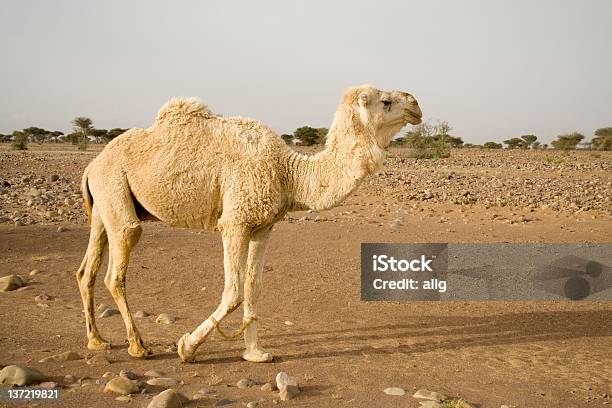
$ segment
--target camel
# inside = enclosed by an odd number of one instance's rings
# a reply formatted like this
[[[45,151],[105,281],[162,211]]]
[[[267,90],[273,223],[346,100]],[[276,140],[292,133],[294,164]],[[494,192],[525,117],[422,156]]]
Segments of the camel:
[[[292,149],[271,129],[254,120],[216,115],[197,99],[172,99],[161,108],[153,125],[146,129],[134,128],[111,141],[85,169],[82,180],[82,190],[91,230],[86,254],[76,274],[85,314],[89,350],[110,349],[110,343],[101,337],[96,326],[94,314],[94,283],[105,247],[109,248],[108,267],[104,282],[115,301],[126,326],[129,356],[145,357],[152,353],[144,344],[128,307],[125,281],[130,254],[142,233],[141,220],[152,219],[177,227],[218,230],[221,234],[224,252],[224,287],[220,303],[214,312],[192,332],[181,337],[178,342],[178,355],[185,362],[194,362],[196,350],[213,330],[228,315],[242,304],[244,316],[239,334],[244,336],[245,348],[242,358],[252,362],[271,362],[273,356],[259,345],[257,333],[257,300],[262,290],[262,274],[266,248],[273,225],[291,211],[310,209],[317,211],[329,209],[339,204],[370,174],[382,165],[387,147],[396,133],[407,124],[420,124],[422,114],[416,99],[408,93],[396,91],[385,92],[368,85],[349,88],[343,95],[327,137],[324,150],[310,156]]]

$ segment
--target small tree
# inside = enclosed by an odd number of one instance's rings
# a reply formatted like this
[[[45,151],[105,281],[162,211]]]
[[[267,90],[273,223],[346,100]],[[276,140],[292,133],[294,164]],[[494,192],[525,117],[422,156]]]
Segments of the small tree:
[[[556,149],[561,150],[574,150],[579,142],[584,139],[583,135],[577,132],[572,132],[574,133],[563,135],[559,135],[557,140],[551,142],[552,146]]]
[[[490,141],[491,142],[488,142],[484,143],[483,147],[489,149],[500,149],[502,148],[502,144]]]
[[[68,136],[73,144],[77,145],[79,150],[86,150],[89,142],[88,136],[92,134],[94,130],[93,123],[91,119],[86,117],[77,117],[72,121],[73,127],[73,132]]]
[[[595,149],[607,151],[612,150],[612,127],[608,127],[604,128],[600,128],[595,131],[595,136],[592,140],[592,144]]]
[[[51,135],[51,131],[36,127],[29,127],[24,129],[23,128],[23,132],[29,140],[34,141],[41,144]]]
[[[110,141],[122,134],[126,132],[129,129],[119,128],[114,128],[110,130],[103,136],[105,140],[105,141],[109,142]]]
[[[13,139],[12,148],[15,150],[27,150],[28,138],[26,134],[24,132],[20,131],[15,131],[11,134],[13,135]]]
[[[536,141],[538,136],[530,134],[528,135],[522,135],[521,138],[524,142],[524,148],[533,148],[533,145]]]
[[[502,142],[507,145],[509,150],[510,149],[523,148],[524,144],[525,146],[525,141],[522,139],[517,137],[506,140]]]
[[[329,130],[326,128],[317,128],[318,140],[317,144],[325,144],[327,136]]]
[[[285,142],[285,143],[289,145],[293,144],[293,135],[289,134],[282,134],[281,137]]]
[[[308,126],[304,126],[299,128],[294,131],[294,138],[299,139],[302,145],[309,146],[314,145],[318,143],[320,134],[318,130],[314,128]]]

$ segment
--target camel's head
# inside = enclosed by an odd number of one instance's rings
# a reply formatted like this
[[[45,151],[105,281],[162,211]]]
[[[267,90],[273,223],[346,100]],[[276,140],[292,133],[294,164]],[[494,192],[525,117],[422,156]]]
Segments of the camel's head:
[[[380,91],[369,84],[349,89],[346,93],[343,99],[343,104],[348,104],[354,111],[364,127],[372,129],[375,135],[377,142],[380,147],[386,148],[390,143],[395,134],[403,127],[408,124],[417,124],[421,123],[422,113],[417,101],[411,94],[399,91]]]

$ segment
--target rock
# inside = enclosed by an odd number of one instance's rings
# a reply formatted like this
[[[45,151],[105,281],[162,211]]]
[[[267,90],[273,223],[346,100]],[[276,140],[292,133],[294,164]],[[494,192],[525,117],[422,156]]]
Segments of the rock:
[[[132,400],[132,399],[131,395],[121,395],[117,397],[116,396],[115,400],[123,402],[131,402]]]
[[[51,362],[61,362],[84,359],[83,358],[83,357],[77,353],[72,351],[68,351],[63,353],[51,356],[46,357],[38,361],[42,363]]]
[[[136,318],[144,318],[149,316],[150,314],[144,311],[140,310],[139,310],[134,313],[133,312],[133,317]]]
[[[291,399],[295,397],[300,391],[297,385],[288,385],[281,389],[279,394],[280,398],[282,401],[286,401]]]
[[[172,353],[173,353],[177,352],[178,348],[176,344],[172,343],[173,344],[170,344],[166,347],[165,352]]]
[[[155,386],[159,386],[167,388],[173,387],[177,385],[178,385],[178,381],[172,378],[166,377],[154,377],[146,381],[147,384]]]
[[[212,386],[218,385],[223,381],[222,378],[217,375],[213,373],[213,374],[210,375],[207,385]]]
[[[398,220],[394,220],[390,225],[390,229],[394,231],[398,231],[401,227],[401,222]]]
[[[140,390],[136,382],[124,377],[115,377],[109,381],[106,385],[104,389],[105,392],[112,392],[123,395],[138,393]]]
[[[119,312],[118,310],[114,308],[108,307],[99,315],[100,318],[104,318],[119,314]]]
[[[293,322],[289,321],[285,321],[284,324],[288,326],[293,326],[294,324]]]
[[[76,382],[76,378],[72,375],[68,374],[69,375],[65,375],[63,380],[64,384],[73,384]]]
[[[102,378],[111,378],[115,377],[115,374],[112,372],[105,372],[102,376]]]
[[[224,398],[215,402],[214,407],[223,406],[227,405],[235,403],[234,402],[234,401]]]
[[[63,226],[59,226],[57,230],[57,232],[59,232],[60,233],[69,231],[69,229],[67,227]]]
[[[66,206],[70,206],[74,204],[74,200],[73,200],[69,198],[65,198],[64,203]]]
[[[144,373],[145,378],[146,377],[163,377],[165,374],[163,372],[155,370],[149,370]]]
[[[14,225],[17,227],[21,227],[26,225],[25,223],[19,220],[18,220],[14,222]]]
[[[104,366],[109,365],[111,364],[109,360],[104,356],[100,354],[97,354],[88,360],[87,359],[87,364],[92,365]]]
[[[23,386],[28,385],[42,381],[46,377],[41,372],[33,368],[16,365],[10,365],[3,368],[0,372],[0,384]]]
[[[26,285],[25,279],[18,275],[13,274],[0,278],[0,291],[12,291]]]
[[[247,389],[255,385],[255,383],[253,380],[246,378],[242,378],[236,383],[236,387],[237,387],[240,389]]]
[[[447,399],[447,398],[448,397],[443,394],[437,392],[431,391],[424,389],[418,389],[413,396],[414,398],[425,399],[435,401],[439,401],[441,402]]]
[[[137,374],[129,370],[121,370],[119,374],[119,376],[127,378],[131,380],[135,380],[138,378]]]
[[[289,376],[286,372],[279,372],[276,377],[276,385],[279,390],[281,390],[287,386],[290,385],[297,386],[297,380],[293,377]]]
[[[165,313],[161,313],[156,319],[155,322],[161,324],[170,324],[174,323],[176,319],[174,316]]]
[[[261,390],[266,391],[274,391],[277,389],[275,385],[273,383],[269,382],[266,382],[261,388]]]
[[[40,272],[41,274],[41,271],[37,269],[32,270],[29,274],[31,276],[35,276],[39,274]]]
[[[183,405],[183,401],[187,399],[182,395],[173,389],[169,389],[164,391],[163,391],[156,395],[147,406],[147,408],[181,408]]]
[[[251,401],[246,404],[246,407],[249,408],[257,408],[259,406],[259,402],[257,401]]]
[[[406,393],[404,389],[396,387],[390,387],[385,389],[384,388],[383,392],[388,395],[398,396],[402,396]]]
[[[50,300],[51,298],[52,297],[48,295],[43,293],[35,297],[35,301],[37,302],[41,302]]]
[[[58,388],[59,386],[59,384],[55,382],[49,381],[45,382],[41,382],[40,384],[37,385],[41,388],[48,389]]]
[[[54,182],[59,180],[59,176],[60,175],[54,174],[50,176],[50,181],[53,182]]]

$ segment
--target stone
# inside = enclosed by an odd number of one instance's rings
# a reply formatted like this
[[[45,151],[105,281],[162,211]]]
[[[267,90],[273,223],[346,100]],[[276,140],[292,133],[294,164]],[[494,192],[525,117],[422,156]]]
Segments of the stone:
[[[54,174],[50,176],[50,181],[53,182],[54,182],[59,180],[59,176],[60,175]]]
[[[69,375],[65,375],[63,380],[64,384],[74,384],[76,381],[76,377],[72,375],[68,374]]]
[[[62,225],[58,227],[57,232],[61,232],[60,233],[69,231],[69,229],[65,226]]]
[[[268,382],[263,385],[262,384],[261,390],[264,391],[274,391],[277,389],[276,387],[273,383],[269,382]]]
[[[77,353],[72,351],[68,351],[63,353],[51,356],[46,357],[38,361],[42,363],[51,362],[62,362],[75,360],[79,360],[83,359],[83,357]]]
[[[102,378],[111,378],[115,377],[115,374],[112,372],[105,372],[102,376]]]
[[[146,377],[163,377],[165,374],[163,372],[156,370],[149,370],[144,373],[145,378]]]
[[[35,301],[37,302],[41,302],[51,300],[51,296],[48,295],[43,293],[35,297]]]
[[[35,276],[42,272],[38,269],[36,269],[32,270],[29,274],[31,276]]]
[[[138,378],[137,374],[129,370],[121,370],[119,374],[119,376],[127,378],[131,380],[135,380]]]
[[[293,326],[294,324],[293,322],[289,321],[285,321],[284,324],[288,326]]]
[[[287,386],[290,385],[297,386],[297,380],[293,377],[289,376],[286,372],[279,372],[276,377],[276,385],[279,390],[281,390]]]
[[[115,315],[119,314],[119,312],[117,309],[109,307],[110,308],[105,309],[99,316],[101,318],[106,318]]]
[[[117,397],[116,396],[115,400],[123,402],[131,402],[132,400],[132,399],[131,395],[121,395]]]
[[[242,378],[236,383],[236,387],[240,389],[247,389],[255,385],[255,383],[253,380],[246,378]]]
[[[257,401],[251,401],[246,404],[246,407],[249,408],[257,408],[259,406],[259,402]]]
[[[183,405],[183,401],[187,399],[175,390],[173,389],[168,389],[161,392],[152,398],[151,402],[147,406],[147,408],[181,408]]]
[[[87,364],[90,365],[106,366],[111,364],[109,360],[104,356],[100,354],[96,354],[88,360],[87,359]]]
[[[42,381],[46,377],[41,372],[33,368],[16,365],[10,365],[3,368],[0,372],[0,384],[23,386],[28,385]]]
[[[12,291],[17,289],[26,285],[25,279],[18,275],[11,274],[7,276],[0,278],[0,291]]]
[[[104,389],[105,392],[112,392],[123,395],[138,393],[140,390],[136,382],[124,377],[116,377],[108,381]]]
[[[213,386],[218,385],[223,381],[222,378],[217,375],[213,373],[214,374],[211,374],[207,383],[209,386]]]
[[[415,398],[424,399],[441,402],[447,399],[447,398],[448,397],[443,394],[436,392],[424,389],[418,389],[413,396]]]
[[[109,306],[103,303],[101,303],[96,307],[96,311],[97,313],[101,313],[109,307]]]
[[[59,386],[59,384],[55,382],[49,381],[45,381],[47,382],[42,382],[39,384],[37,385],[41,388],[49,389],[58,388]]]
[[[156,318],[155,322],[159,324],[170,324],[174,323],[176,319],[174,316],[164,313],[162,313]]]
[[[147,384],[155,386],[159,386],[167,388],[170,388],[175,386],[178,385],[178,381],[175,379],[167,377],[154,377],[146,381]]]
[[[397,387],[391,387],[383,389],[383,392],[388,395],[398,396],[402,396],[406,393],[404,389]]]
[[[298,386],[294,385],[288,385],[281,389],[279,394],[280,398],[282,401],[286,401],[292,399],[297,395],[298,395],[300,391]]]
[[[144,318],[149,316],[150,314],[144,311],[140,310],[137,311],[133,313],[133,315],[134,318]]]

